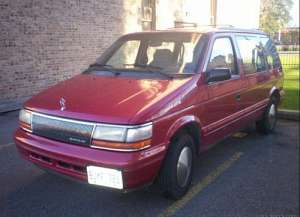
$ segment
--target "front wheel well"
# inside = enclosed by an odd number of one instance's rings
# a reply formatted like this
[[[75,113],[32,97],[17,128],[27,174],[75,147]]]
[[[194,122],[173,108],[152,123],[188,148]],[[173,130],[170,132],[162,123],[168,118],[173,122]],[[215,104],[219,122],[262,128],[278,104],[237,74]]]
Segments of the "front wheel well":
[[[200,139],[200,127],[198,123],[194,122],[192,122],[184,125],[177,130],[174,134],[171,139],[171,142],[175,140],[177,138],[182,134],[186,133],[190,135],[193,139],[195,146],[195,150],[197,154],[199,153]]]
[[[280,94],[278,89],[277,89],[272,93],[271,98],[271,99],[275,99],[277,104],[279,104],[280,100]]]

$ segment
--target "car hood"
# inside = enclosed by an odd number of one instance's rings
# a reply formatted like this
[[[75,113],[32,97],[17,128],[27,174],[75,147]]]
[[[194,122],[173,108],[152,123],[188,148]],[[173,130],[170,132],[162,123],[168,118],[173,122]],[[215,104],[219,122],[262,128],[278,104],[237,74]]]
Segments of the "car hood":
[[[125,124],[136,124],[151,121],[153,115],[157,115],[158,110],[162,107],[167,97],[173,94],[175,90],[183,86],[190,80],[190,78],[182,79],[156,80],[158,79],[142,79],[123,77],[108,77],[89,74],[81,74],[62,82],[48,89],[33,97],[25,103],[25,108],[38,112],[58,116],[75,119],[92,121],[104,123]],[[61,110],[60,100],[63,98],[65,102],[65,109]]]

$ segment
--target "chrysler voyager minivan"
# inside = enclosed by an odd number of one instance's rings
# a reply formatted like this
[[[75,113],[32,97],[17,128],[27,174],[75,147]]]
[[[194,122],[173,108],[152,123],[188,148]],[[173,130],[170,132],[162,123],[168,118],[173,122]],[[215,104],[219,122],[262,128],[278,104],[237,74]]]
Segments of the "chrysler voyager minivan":
[[[164,193],[176,199],[184,195],[190,187],[195,159],[200,153],[219,141],[254,122],[258,131],[266,134],[272,132],[276,126],[277,108],[283,94],[283,74],[280,60],[272,40],[265,34],[259,31],[230,28],[212,28],[204,30],[179,29],[129,34],[121,37],[93,64],[83,72],[44,91],[28,100],[20,112],[19,121],[20,125],[15,134],[15,142],[22,156],[40,167],[93,185],[126,191],[142,187],[156,181]]]

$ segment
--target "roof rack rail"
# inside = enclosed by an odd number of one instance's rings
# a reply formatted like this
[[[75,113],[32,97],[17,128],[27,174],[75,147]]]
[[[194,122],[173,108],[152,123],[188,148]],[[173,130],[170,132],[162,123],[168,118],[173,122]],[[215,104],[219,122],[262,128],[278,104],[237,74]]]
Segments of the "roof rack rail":
[[[198,25],[197,23],[192,22],[178,21],[174,21],[174,27],[177,28],[192,27],[196,28]]]
[[[234,28],[234,26],[229,24],[213,25],[212,24],[204,25],[193,22],[177,21],[175,21],[174,24],[174,28],[192,28],[190,27],[195,28],[207,27],[220,28]]]

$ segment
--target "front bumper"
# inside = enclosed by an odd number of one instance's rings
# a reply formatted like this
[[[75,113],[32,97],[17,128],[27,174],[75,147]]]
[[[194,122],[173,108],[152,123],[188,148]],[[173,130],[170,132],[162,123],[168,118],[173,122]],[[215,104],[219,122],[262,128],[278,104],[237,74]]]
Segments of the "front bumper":
[[[51,140],[31,134],[20,129],[18,129],[15,133],[14,137],[15,143],[21,155],[26,159],[41,167],[82,181],[87,182],[87,166],[96,166],[114,169],[122,171],[124,191],[132,189],[138,188],[152,182],[158,174],[162,161],[165,155],[165,144],[157,145],[145,150],[134,152],[119,152],[95,149],[88,147],[78,146]]]

